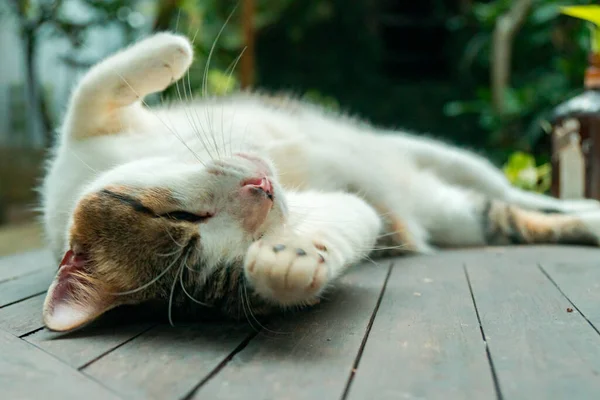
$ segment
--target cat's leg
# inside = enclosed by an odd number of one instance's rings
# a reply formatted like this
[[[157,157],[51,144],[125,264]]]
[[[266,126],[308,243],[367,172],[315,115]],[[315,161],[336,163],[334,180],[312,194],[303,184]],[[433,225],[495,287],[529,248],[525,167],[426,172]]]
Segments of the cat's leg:
[[[64,134],[76,139],[105,134],[120,132],[143,122],[148,113],[140,103],[147,95],[164,90],[172,83],[182,77],[191,64],[193,57],[193,49],[186,37],[168,33],[159,33],[143,40],[105,59],[90,69],[84,76],[73,92],[63,127]]]
[[[244,268],[247,281],[260,296],[282,306],[308,304],[315,302],[326,287],[350,265],[360,260],[368,254],[375,244],[381,225],[377,212],[365,202],[354,195],[342,193],[303,192],[288,194],[289,214],[286,226],[280,231],[268,233],[249,248],[245,260]]]
[[[389,145],[396,145],[399,150],[410,155],[420,169],[432,171],[443,180],[449,184],[471,189],[493,198],[500,199],[527,209],[562,212],[566,213],[590,210],[600,210],[600,202],[591,199],[571,200],[561,200],[548,196],[536,193],[528,192],[512,186],[503,173],[488,160],[472,152],[457,148],[432,139],[400,134],[382,138]]]
[[[593,211],[571,214],[550,214],[526,209],[501,199],[494,199],[476,192],[442,182],[432,175],[424,174],[421,180],[423,187],[419,207],[415,209],[415,215],[427,231],[433,244],[443,247],[519,244],[562,244],[599,245],[600,231],[600,211]]]

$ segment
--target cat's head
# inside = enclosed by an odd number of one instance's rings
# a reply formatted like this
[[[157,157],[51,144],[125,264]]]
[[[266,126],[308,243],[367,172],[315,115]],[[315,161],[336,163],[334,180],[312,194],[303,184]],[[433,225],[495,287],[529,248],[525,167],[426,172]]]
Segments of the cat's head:
[[[67,241],[68,247],[44,303],[44,320],[48,328],[59,331],[71,330],[89,322],[108,310],[122,304],[133,304],[154,299],[168,298],[173,283],[183,268],[194,267],[199,277],[208,277],[218,265],[240,263],[251,243],[267,232],[281,227],[285,223],[286,209],[285,200],[269,162],[250,154],[237,154],[230,158],[206,163],[194,162],[186,163],[171,159],[147,159],[120,166],[98,177],[82,194],[70,218]]]

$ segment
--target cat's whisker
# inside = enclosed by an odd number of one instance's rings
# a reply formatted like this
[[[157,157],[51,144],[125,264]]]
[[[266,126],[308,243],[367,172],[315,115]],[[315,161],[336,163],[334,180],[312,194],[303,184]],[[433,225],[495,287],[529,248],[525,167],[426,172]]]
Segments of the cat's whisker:
[[[207,144],[208,140],[208,135],[204,128],[204,127],[198,114],[194,107],[190,106],[192,115],[193,127],[194,132],[196,136],[201,143],[203,147],[208,154],[212,160],[216,160],[212,153]],[[193,93],[191,85],[190,70],[189,68],[186,73],[188,91],[190,96],[190,100],[185,102],[191,103],[193,97]],[[199,29],[197,29],[193,37],[191,42],[192,46],[194,45]],[[184,92],[185,94],[185,76],[183,79]]]
[[[147,283],[135,289],[127,291],[121,292],[110,293],[110,294],[115,295],[127,295],[131,294],[136,293],[149,287],[155,283],[161,278],[175,265],[179,258],[180,257],[176,257],[171,264],[165,268],[162,272],[150,281]]]
[[[251,303],[248,295],[247,288],[247,287],[244,280],[243,287],[243,288],[247,303],[249,313],[262,330],[277,335],[286,334],[288,333],[284,332],[274,331],[264,326],[257,318],[253,312],[252,309]]]
[[[228,76],[225,87],[228,88],[231,82],[232,76],[236,68],[239,61],[245,52],[248,47],[244,47],[240,53],[228,67],[225,71],[226,75],[228,72]],[[227,149],[225,144],[224,125],[224,115],[225,102],[222,102],[221,111],[221,136],[223,140],[223,148]],[[233,150],[231,146],[232,137],[231,136],[232,129],[230,129],[229,144],[230,144],[229,149],[229,156],[233,156]],[[234,109],[234,113],[230,121],[231,126],[235,118],[236,109]]]
[[[205,168],[206,166],[206,165],[202,159],[194,152],[191,149],[183,139],[181,136],[178,136],[179,141],[185,146],[189,148],[194,154],[196,156],[196,160],[198,160]],[[170,122],[172,126],[173,124],[172,122],[167,113],[166,117],[169,122],[169,124]],[[179,93],[179,86],[176,85],[177,90]],[[187,116],[187,113],[184,106],[184,112]],[[209,154],[209,158],[210,156],[210,152]]]
[[[175,239],[171,234],[168,228],[169,227],[163,226],[163,228],[174,244],[181,249],[183,249],[187,246],[184,244],[180,243],[177,241]]]
[[[375,247],[371,249],[370,250],[370,251],[374,251],[393,250],[399,250],[408,248],[408,245],[404,244],[406,245],[391,246],[387,247]]]
[[[189,110],[188,106],[183,105],[183,111],[189,124],[197,138],[200,140],[202,145],[207,153],[212,160],[213,157],[210,151],[207,147],[202,137],[200,137],[198,128]],[[182,104],[186,104],[189,103],[188,97],[185,88],[185,79],[184,77],[182,84],[185,100],[185,102],[183,98],[180,91],[179,81],[175,83],[177,93],[180,99]],[[188,78],[189,76],[189,70],[188,72]],[[206,165],[203,163],[204,167]]]
[[[172,126],[167,125],[158,115],[159,114],[152,110],[154,109],[148,105],[143,96],[140,95],[122,75],[117,71],[111,71],[114,73],[122,80],[135,95],[139,99],[140,103],[144,105],[146,110],[150,112],[154,117],[158,119],[160,123],[164,125],[167,130],[173,134],[188,150],[198,161],[203,162],[199,158],[197,154],[190,148]],[[84,42],[80,45],[89,49],[89,48]]]
[[[239,5],[238,1],[230,13],[220,29],[210,49],[209,53],[205,67],[203,77],[203,94],[206,99],[208,96],[208,74],[214,51],[219,40],[224,30],[228,24],[237,9]],[[214,128],[212,125],[212,117],[208,113],[208,108],[206,108],[209,125],[209,132],[211,132],[215,148],[220,158]]]
[[[194,267],[190,266],[186,261],[185,265],[187,270],[193,272],[197,274],[202,272],[202,271],[194,269]],[[200,251],[199,247],[196,244],[193,248],[197,250],[195,251]]]
[[[364,259],[370,262],[376,267],[380,267],[380,264],[379,264],[368,255],[364,255],[363,258]]]
[[[212,306],[208,304],[200,301],[195,298],[190,294],[188,292],[184,284],[183,280],[183,276],[184,268],[182,267],[179,274],[180,285],[184,293],[189,299],[198,304],[206,307],[210,307]],[[189,269],[189,267],[187,264],[187,258],[186,258],[183,264],[184,265]]]
[[[181,137],[178,133],[177,133],[159,117],[157,113],[153,113],[156,118],[180,141],[191,153],[197,160],[203,163],[201,159],[198,156]],[[115,71],[115,72],[120,78],[129,88],[136,96],[143,105],[149,110],[151,110],[151,108],[143,98],[129,83],[119,72]]]
[[[181,7],[178,8],[178,13],[176,21],[176,25],[174,29],[174,32],[178,33],[178,29],[181,15]]]
[[[173,327],[175,326],[172,317],[172,310],[174,294],[176,285],[178,280],[177,277],[178,273],[177,272],[173,280],[173,284],[172,284],[169,298],[168,307],[168,318],[169,324]],[[183,266],[181,266],[180,269],[183,269]]]
[[[238,294],[240,298],[240,302],[245,316],[247,321],[251,328],[257,332],[260,332],[260,329],[257,329],[250,318],[246,308],[244,293],[243,283],[238,285]]]
[[[77,153],[73,150],[69,148],[70,153],[76,158],[85,166],[97,175],[99,174],[99,172],[93,168],[77,155]]]
[[[160,257],[169,257],[181,252],[182,250],[180,249],[178,249],[170,253],[156,253],[154,254]]]
[[[378,239],[390,236],[396,235],[399,233],[395,231],[393,231],[391,232],[385,233],[377,236]]]

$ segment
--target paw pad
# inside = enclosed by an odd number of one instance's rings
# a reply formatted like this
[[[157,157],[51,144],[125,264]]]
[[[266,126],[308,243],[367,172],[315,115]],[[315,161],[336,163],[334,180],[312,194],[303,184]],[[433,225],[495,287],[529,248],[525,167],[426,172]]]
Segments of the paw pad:
[[[318,296],[328,283],[330,274],[330,268],[323,253],[327,251],[326,247],[300,237],[292,237],[288,238],[281,238],[272,241],[264,238],[257,241],[249,249],[245,261],[245,276],[258,294],[283,305],[304,304]]]
[[[314,243],[315,248],[321,251],[325,252],[329,251],[328,250],[326,246],[322,244],[317,242],[318,243]]]

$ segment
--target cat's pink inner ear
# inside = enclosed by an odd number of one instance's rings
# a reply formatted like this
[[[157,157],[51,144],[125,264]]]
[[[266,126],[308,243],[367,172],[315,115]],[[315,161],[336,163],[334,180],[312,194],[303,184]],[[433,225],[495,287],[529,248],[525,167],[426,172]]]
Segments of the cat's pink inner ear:
[[[69,331],[80,327],[92,321],[109,309],[116,306],[115,296],[102,292],[102,288],[93,286],[93,281],[82,279],[81,274],[86,267],[87,260],[84,255],[76,255],[71,249],[65,253],[54,280],[49,289],[44,303],[43,316],[45,325],[50,329],[56,331]]]

